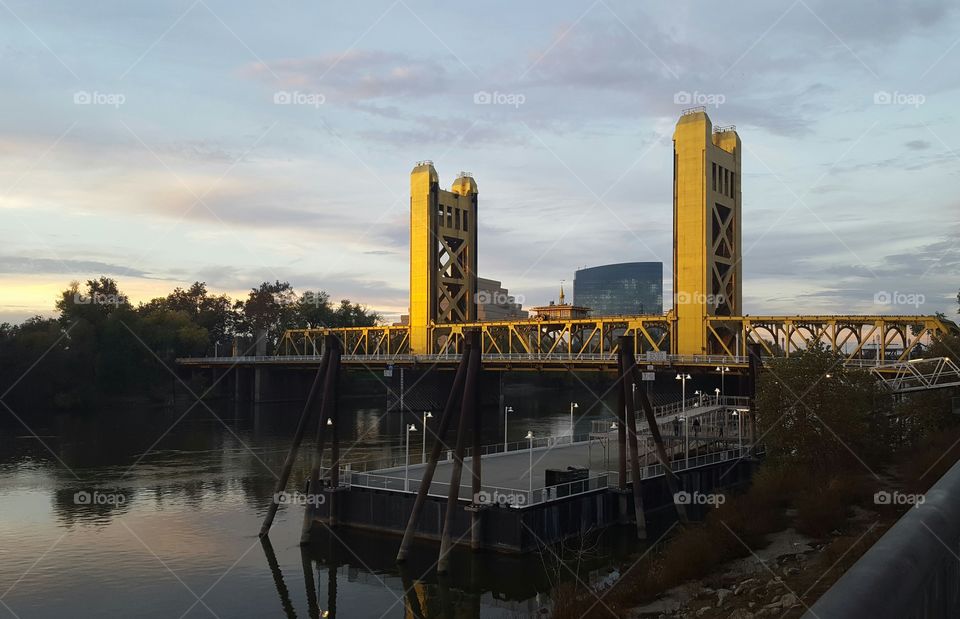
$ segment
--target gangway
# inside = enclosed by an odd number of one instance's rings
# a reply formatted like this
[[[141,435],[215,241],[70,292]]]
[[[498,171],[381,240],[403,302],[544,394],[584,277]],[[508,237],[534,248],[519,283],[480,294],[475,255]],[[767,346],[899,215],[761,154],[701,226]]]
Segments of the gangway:
[[[872,373],[887,387],[894,393],[904,393],[960,386],[960,368],[950,357],[938,357],[925,359],[916,359],[877,366],[871,369]]]

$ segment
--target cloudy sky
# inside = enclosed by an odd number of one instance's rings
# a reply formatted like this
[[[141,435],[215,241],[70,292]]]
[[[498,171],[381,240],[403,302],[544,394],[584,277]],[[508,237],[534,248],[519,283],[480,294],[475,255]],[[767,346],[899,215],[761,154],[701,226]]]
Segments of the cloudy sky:
[[[529,304],[545,303],[578,266],[662,259],[670,297],[672,128],[681,109],[703,102],[715,124],[735,124],[743,142],[743,216],[745,313],[955,313],[960,274],[960,96],[960,13],[955,2],[781,0],[747,3],[628,2],[623,0],[459,3],[400,0],[355,3],[182,0],[150,2],[0,1],[0,322],[51,313],[55,296],[70,280],[112,275],[136,302],[201,279],[213,290],[239,295],[262,280],[288,280],[299,290],[320,288],[394,316],[407,308],[408,173],[417,160],[433,159],[446,188],[461,170],[472,171],[480,189],[480,274],[500,280]]]

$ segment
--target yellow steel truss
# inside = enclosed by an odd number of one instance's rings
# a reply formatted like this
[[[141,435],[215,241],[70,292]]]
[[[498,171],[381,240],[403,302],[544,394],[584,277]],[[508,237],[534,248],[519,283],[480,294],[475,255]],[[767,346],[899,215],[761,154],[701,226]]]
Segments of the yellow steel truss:
[[[868,350],[872,358],[901,360],[908,359],[917,346],[933,338],[956,330],[955,324],[935,316],[904,316],[884,315],[868,316],[840,315],[823,315],[819,316],[773,316],[707,317],[707,348],[712,354],[745,355],[747,342],[760,344],[768,356],[789,356],[806,347],[809,341],[821,342],[831,350],[844,354],[846,359],[864,358]]]
[[[770,356],[788,356],[806,347],[811,340],[820,342],[850,358],[907,359],[919,344],[957,329],[954,323],[932,316],[767,316],[715,317],[705,318],[708,354],[746,357],[748,342],[758,343]],[[556,320],[529,319],[491,322],[435,325],[428,328],[428,355],[457,354],[461,351],[465,330],[480,329],[485,354],[552,356],[574,359],[617,353],[620,335],[636,335],[635,354],[670,351],[676,325],[665,316],[631,316]],[[329,333],[339,338],[346,355],[389,356],[410,355],[409,328],[404,325],[330,329],[300,329],[284,332],[279,351],[282,355],[319,355],[323,336]]]

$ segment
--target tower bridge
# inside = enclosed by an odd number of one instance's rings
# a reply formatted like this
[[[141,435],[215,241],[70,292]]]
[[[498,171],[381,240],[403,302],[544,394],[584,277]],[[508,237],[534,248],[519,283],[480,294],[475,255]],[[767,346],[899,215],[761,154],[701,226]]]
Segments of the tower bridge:
[[[284,333],[273,358],[245,357],[182,359],[183,365],[300,365],[321,354],[324,335],[331,334],[340,340],[346,364],[455,364],[463,350],[465,332],[480,330],[484,362],[514,369],[614,369],[620,335],[632,336],[637,357],[650,363],[690,366],[726,364],[735,372],[745,368],[749,344],[756,344],[769,356],[790,356],[815,341],[844,356],[848,363],[876,365],[911,359],[921,344],[958,328],[955,324],[937,316],[883,315],[744,315],[742,303],[742,273],[741,142],[734,126],[715,127],[702,107],[683,111],[674,131],[673,220],[673,308],[665,314],[561,319],[523,319],[489,322],[477,322],[478,186],[470,174],[460,173],[449,190],[441,189],[438,173],[431,161],[418,162],[410,176],[410,286],[409,317],[407,325],[345,328],[292,329]]]

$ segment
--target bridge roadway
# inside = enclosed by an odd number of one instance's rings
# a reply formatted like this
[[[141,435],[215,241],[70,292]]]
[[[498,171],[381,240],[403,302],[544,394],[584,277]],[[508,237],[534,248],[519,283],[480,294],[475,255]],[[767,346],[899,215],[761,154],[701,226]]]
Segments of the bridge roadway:
[[[490,353],[483,354],[483,368],[487,370],[552,370],[556,371],[585,370],[617,372],[617,353],[571,355],[564,353],[540,354],[514,353],[510,354]],[[303,368],[315,367],[321,362],[322,355],[305,355],[230,356],[178,358],[175,363],[186,367],[231,369],[237,367],[262,367]],[[341,355],[341,363],[354,369],[383,370],[389,367],[426,369],[432,367],[452,370],[459,363],[461,355],[457,353],[422,355],[397,354],[393,355]],[[638,357],[638,363],[642,366],[651,365],[660,370],[671,368],[714,368],[720,366],[728,367],[732,373],[744,373],[749,366],[747,357],[718,355],[668,355],[657,353],[646,358]],[[845,360],[844,365],[853,368],[871,369],[876,372],[894,374],[900,366],[888,365],[873,359],[854,359]]]

